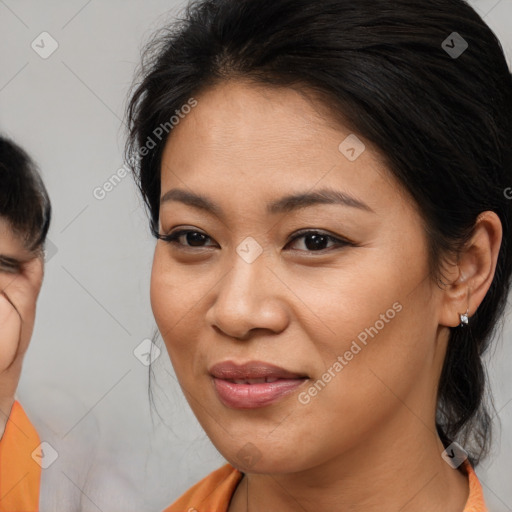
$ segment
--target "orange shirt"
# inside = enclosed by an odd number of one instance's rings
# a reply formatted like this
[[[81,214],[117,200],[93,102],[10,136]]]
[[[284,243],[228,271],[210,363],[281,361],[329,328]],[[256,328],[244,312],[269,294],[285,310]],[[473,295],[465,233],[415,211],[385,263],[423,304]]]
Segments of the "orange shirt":
[[[0,512],[39,512],[39,494],[41,475],[41,466],[36,461],[41,457],[39,436],[19,403],[15,401],[5,428],[4,434],[0,442]]]
[[[242,477],[242,473],[228,463],[210,474],[192,487],[168,508],[163,512],[227,512],[230,500],[236,488]],[[485,504],[481,485],[473,469],[466,459],[463,467],[468,475],[469,487],[469,496],[463,511],[460,512],[489,512]]]
[[[20,404],[15,401],[0,444],[0,512],[38,512],[41,475],[41,466],[37,462],[41,457],[40,439]],[[164,512],[226,512],[233,494],[243,474],[228,463],[209,475],[193,486]],[[481,485],[472,467],[466,459],[463,468],[468,476],[469,488],[469,495],[463,512],[489,512],[485,504]]]

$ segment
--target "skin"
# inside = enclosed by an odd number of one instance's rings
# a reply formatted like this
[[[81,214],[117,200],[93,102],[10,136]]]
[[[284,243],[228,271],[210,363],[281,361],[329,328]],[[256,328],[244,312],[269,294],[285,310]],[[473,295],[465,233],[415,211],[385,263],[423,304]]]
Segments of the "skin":
[[[22,238],[15,234],[6,220],[0,217],[0,380],[0,439],[4,432],[6,423],[12,407],[21,372],[23,358],[28,348],[34,326],[36,310],[36,303],[43,279],[43,255],[41,250],[33,251],[27,249]]]
[[[159,240],[155,250],[151,283],[151,305],[181,386],[202,427],[223,456],[245,474],[230,503],[229,512],[270,510],[419,511],[461,512],[468,497],[468,481],[461,471],[453,470],[441,457],[443,446],[435,431],[436,392],[451,326],[457,326],[468,305],[472,316],[492,282],[501,238],[501,221],[489,211],[479,216],[473,238],[459,258],[445,259],[443,287],[428,276],[426,235],[416,206],[393,178],[375,147],[361,137],[367,149],[352,163],[337,148],[352,131],[330,119],[319,103],[291,89],[268,88],[235,80],[208,89],[198,96],[198,105],[174,129],[163,154],[161,175],[162,195],[174,187],[202,194],[221,207],[224,215],[211,214],[178,201],[160,202],[160,234],[185,228],[208,235],[200,247],[193,247],[185,235],[173,244]],[[239,363],[252,360],[266,361],[310,378],[300,389],[274,404],[254,410],[238,410],[224,406],[217,397],[208,369],[215,363],[230,360]],[[306,406],[298,402],[298,394],[320,378],[361,332],[373,325],[397,301],[403,308]],[[326,187],[342,191],[367,204],[372,211],[334,204],[319,204],[287,213],[267,214],[266,204],[292,192],[308,192]],[[305,236],[292,241],[296,232],[307,227],[353,243],[342,246],[327,240],[320,251],[307,247]],[[249,235],[255,239],[264,251],[250,265],[236,253],[237,246]],[[246,449],[254,456],[249,463],[239,456]]]

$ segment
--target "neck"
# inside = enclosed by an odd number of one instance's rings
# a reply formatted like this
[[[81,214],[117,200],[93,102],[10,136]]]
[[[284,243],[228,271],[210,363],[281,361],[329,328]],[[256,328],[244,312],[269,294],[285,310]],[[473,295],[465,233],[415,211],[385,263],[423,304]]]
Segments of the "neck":
[[[468,498],[468,479],[461,471],[453,469],[440,457],[444,449],[433,425],[428,427],[409,412],[409,426],[414,425],[414,430],[402,428],[403,437],[396,439],[396,426],[389,425],[389,433],[382,430],[372,439],[366,438],[360,447],[312,468],[291,474],[245,474],[230,503],[229,512],[260,512],[268,510],[277,510],[284,512],[302,510],[308,511],[321,509],[348,512],[380,512],[384,510],[399,510],[403,512],[461,512]]]

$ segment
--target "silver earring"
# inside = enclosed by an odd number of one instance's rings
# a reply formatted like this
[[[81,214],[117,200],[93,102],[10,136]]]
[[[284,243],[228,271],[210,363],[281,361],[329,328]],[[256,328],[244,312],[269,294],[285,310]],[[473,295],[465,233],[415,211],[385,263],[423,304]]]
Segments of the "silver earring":
[[[469,307],[466,312],[463,314],[459,314],[460,318],[460,326],[464,326],[468,324],[469,319],[468,315],[469,311]]]

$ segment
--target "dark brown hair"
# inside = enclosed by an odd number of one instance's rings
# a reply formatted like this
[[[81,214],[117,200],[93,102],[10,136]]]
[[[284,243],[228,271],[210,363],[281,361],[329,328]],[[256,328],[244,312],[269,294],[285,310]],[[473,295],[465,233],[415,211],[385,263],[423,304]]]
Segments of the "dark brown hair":
[[[34,163],[25,151],[13,141],[0,136],[0,216],[8,221],[14,231],[23,238],[29,249],[36,249],[44,245],[51,219],[51,204],[45,187]]]
[[[129,138],[126,152],[150,216],[151,230],[157,235],[160,197],[160,164],[163,149],[171,128],[161,138],[155,138],[155,129],[165,124],[190,98],[216,83],[239,78],[273,86],[295,87],[319,93],[334,116],[342,115],[353,131],[372,141],[385,157],[391,172],[419,206],[430,243],[431,276],[439,283],[442,279],[442,256],[455,255],[471,236],[477,216],[488,209],[497,213],[503,225],[503,237],[495,275],[489,291],[467,327],[453,327],[438,390],[437,430],[445,445],[455,440],[465,447],[474,466],[487,451],[492,421],[484,398],[486,377],[482,360],[506,303],[512,269],[511,236],[512,200],[506,198],[505,190],[512,185],[512,79],[498,38],[475,11],[463,0],[269,0],[204,0],[190,3],[183,19],[162,30],[147,47],[139,79],[128,107]],[[155,145],[148,151],[148,139],[153,138]]]

